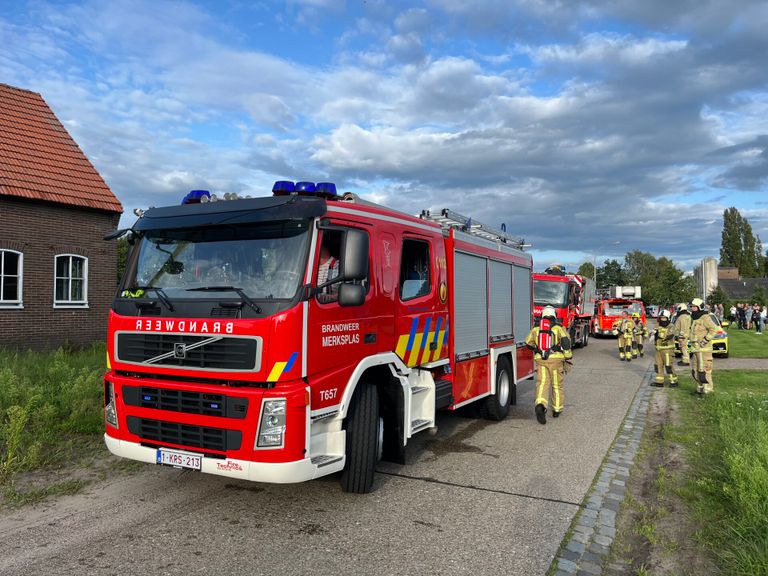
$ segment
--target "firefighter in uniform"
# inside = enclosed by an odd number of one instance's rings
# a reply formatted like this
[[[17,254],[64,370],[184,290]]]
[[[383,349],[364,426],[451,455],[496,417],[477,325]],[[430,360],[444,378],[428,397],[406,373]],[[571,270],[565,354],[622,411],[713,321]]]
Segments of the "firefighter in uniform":
[[[637,360],[638,356],[643,357],[644,355],[644,341],[648,336],[648,332],[645,324],[643,324],[640,314],[636,312],[632,314],[633,321],[635,324],[635,328],[633,332],[632,351],[632,358]]]
[[[537,378],[535,409],[536,417],[539,423],[546,424],[546,415],[551,385],[552,391],[552,416],[557,418],[564,409],[564,400],[563,387],[566,370],[566,363],[572,356],[571,341],[566,331],[557,321],[555,309],[550,305],[543,308],[541,322],[531,330],[525,340],[526,346],[535,352],[534,359],[536,364]]]
[[[691,303],[691,314],[692,322],[689,335],[692,360],[691,365],[693,378],[697,385],[697,395],[702,395],[714,392],[712,373],[713,361],[713,350],[712,341],[718,331],[718,326],[707,311],[703,309],[704,303],[700,298],[694,298]]]
[[[678,387],[678,378],[675,373],[672,361],[674,356],[675,338],[674,328],[670,323],[670,315],[668,311],[662,310],[659,315],[658,326],[652,333],[652,340],[654,343],[656,351],[655,356],[655,379],[651,386],[663,387],[665,381],[668,377],[669,383],[669,387]]]
[[[681,353],[681,358],[677,365],[686,366],[690,365],[689,336],[692,322],[691,315],[687,308],[687,305],[684,303],[679,305],[677,317],[674,322],[674,331],[678,341]]]
[[[619,357],[623,361],[632,361],[631,349],[635,324],[629,316],[628,310],[623,310],[621,318],[613,323],[612,328],[613,334],[618,336]]]

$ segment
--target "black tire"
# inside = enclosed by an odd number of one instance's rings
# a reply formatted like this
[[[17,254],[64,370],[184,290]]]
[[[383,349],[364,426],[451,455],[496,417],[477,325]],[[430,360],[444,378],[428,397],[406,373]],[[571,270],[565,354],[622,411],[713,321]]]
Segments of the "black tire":
[[[486,397],[480,402],[480,412],[482,417],[490,420],[499,421],[505,419],[509,412],[511,400],[513,395],[514,383],[509,362],[506,357],[502,356],[497,360],[496,377],[496,393]]]
[[[582,347],[587,347],[589,343],[589,339],[590,333],[589,335],[589,330],[585,330],[584,333],[582,345]]]
[[[353,395],[348,415],[345,421],[346,437],[346,462],[340,478],[341,487],[344,492],[357,493],[369,493],[372,489],[376,464],[379,458],[379,400],[376,388],[369,384],[361,383]]]

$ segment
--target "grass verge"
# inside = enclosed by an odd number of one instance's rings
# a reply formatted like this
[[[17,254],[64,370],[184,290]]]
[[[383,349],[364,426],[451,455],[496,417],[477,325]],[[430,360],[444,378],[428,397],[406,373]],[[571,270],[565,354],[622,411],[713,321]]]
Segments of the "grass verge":
[[[768,449],[768,373],[761,371],[715,371],[715,394],[701,399],[691,396],[692,387],[679,389],[671,394],[681,411],[684,423],[670,431],[676,440],[685,446],[689,469],[679,493],[689,507],[698,526],[697,538],[710,550],[723,573],[736,576],[768,576]],[[741,349],[741,343],[733,349]]]
[[[756,334],[754,330],[739,330],[734,326],[728,327],[729,353],[730,357],[737,358],[768,358],[768,330],[762,335]]]
[[[49,470],[80,459],[97,445],[103,429],[103,382],[105,351],[104,345],[97,345],[81,351],[60,349],[52,353],[23,352],[17,353],[0,350],[0,487],[6,502],[21,502],[38,499],[54,493],[72,493],[82,485],[83,479],[59,478],[52,474],[47,484],[34,486],[27,491],[19,491],[17,479],[26,472],[42,469]]]

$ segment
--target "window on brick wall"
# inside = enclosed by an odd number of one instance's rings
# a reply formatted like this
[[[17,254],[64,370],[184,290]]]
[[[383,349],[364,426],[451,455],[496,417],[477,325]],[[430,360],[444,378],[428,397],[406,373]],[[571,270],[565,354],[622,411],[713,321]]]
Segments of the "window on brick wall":
[[[23,273],[23,253],[5,249],[0,249],[0,307],[5,308],[19,308],[23,307],[22,295]]]
[[[88,259],[82,256],[70,254],[64,254],[55,256],[54,307],[87,307],[88,303],[87,298]]]

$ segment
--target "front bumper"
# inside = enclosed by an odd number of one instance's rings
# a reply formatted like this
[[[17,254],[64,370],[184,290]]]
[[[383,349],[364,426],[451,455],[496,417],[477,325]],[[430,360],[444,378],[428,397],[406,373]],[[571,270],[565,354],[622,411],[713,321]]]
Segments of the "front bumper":
[[[342,470],[345,462],[345,457],[328,464],[323,463],[313,464],[310,458],[291,462],[269,463],[255,462],[228,458],[224,459],[203,457],[201,472],[252,481],[268,483],[294,483],[306,481]],[[117,439],[105,434],[105,443],[110,452],[118,456],[156,465],[157,449],[144,446],[138,443]]]

